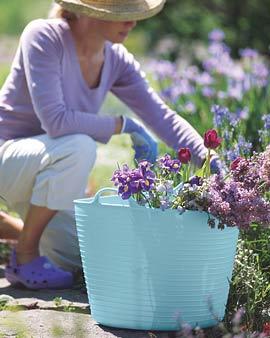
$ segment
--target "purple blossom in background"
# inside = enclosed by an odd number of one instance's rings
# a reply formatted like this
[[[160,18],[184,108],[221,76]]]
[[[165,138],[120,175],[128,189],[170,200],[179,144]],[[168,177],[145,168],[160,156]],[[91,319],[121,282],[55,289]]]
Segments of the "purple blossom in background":
[[[180,161],[176,159],[172,159],[170,155],[168,154],[166,154],[158,160],[158,164],[161,169],[164,169],[170,172],[174,172],[175,173],[179,172],[181,166],[181,162]]]
[[[241,83],[237,82],[239,83],[232,84],[234,85],[230,84],[229,85],[227,90],[228,96],[229,97],[234,99],[238,99],[236,100],[241,101],[243,97],[243,89]]]
[[[249,142],[245,140],[245,139],[241,134],[238,139],[238,143],[239,153],[241,153],[245,155],[249,155],[252,148],[252,143]]]
[[[231,114],[228,108],[226,107],[221,106],[217,105],[213,105],[211,108],[211,111],[214,115],[214,123],[215,127],[220,127],[222,124],[230,119],[230,116]]]
[[[219,61],[215,58],[208,58],[208,59],[203,61],[203,67],[206,71],[211,72],[215,71],[215,69],[217,69]]]
[[[188,67],[184,70],[182,76],[183,74],[183,77],[191,81],[195,81],[199,73],[199,70],[197,66],[190,66]]]
[[[228,95],[226,92],[222,91],[218,91],[217,95],[219,99],[225,99],[229,96]]]
[[[245,108],[241,108],[237,109],[236,114],[238,119],[240,120],[244,119],[242,120],[246,120],[248,118],[249,112],[249,108],[247,107],[243,107]]]
[[[227,160],[231,162],[232,161],[233,161],[238,157],[240,156],[239,149],[230,149],[224,152],[224,156]]]
[[[215,91],[213,88],[207,86],[202,88],[202,92],[203,96],[208,97],[206,98],[210,98],[214,97],[216,92]]]
[[[174,78],[175,75],[177,71],[175,64],[169,61],[165,60],[161,60],[157,61],[155,60],[151,62],[149,66],[153,73],[154,74],[160,79],[162,80],[166,78]]]
[[[264,128],[266,129],[270,129],[270,114],[269,114],[262,116],[262,119],[264,123]]]
[[[214,41],[223,41],[225,37],[225,33],[220,29],[215,29],[211,31],[208,35],[209,40]]]
[[[258,51],[254,49],[248,48],[244,48],[246,49],[240,49],[240,53],[239,53],[241,57],[246,58],[256,58],[258,55]]]
[[[213,84],[214,80],[212,76],[207,72],[203,72],[203,73],[197,75],[197,78],[196,76],[195,80],[198,85],[207,86]]]
[[[208,48],[208,52],[213,56],[218,57],[223,57],[225,54],[227,57],[230,52],[230,48],[224,43],[216,42],[214,42],[210,44]]]
[[[181,95],[186,95],[193,94],[195,90],[194,88],[187,79],[178,79],[172,86],[165,89],[161,92],[161,95],[166,99],[175,103]]]
[[[243,81],[245,77],[245,73],[243,69],[240,65],[236,64],[233,65],[233,66],[228,69],[227,73],[228,77],[235,81],[239,83],[239,82]]]
[[[189,102],[186,103],[184,107],[184,109],[188,112],[192,114],[196,112],[196,107],[194,103],[189,101]]]
[[[267,85],[268,83],[269,73],[269,69],[266,65],[261,62],[256,62],[252,64],[252,68],[251,72],[252,76],[253,74],[252,81],[253,86],[263,87]]]
[[[223,135],[223,139],[226,141],[230,141],[232,138],[232,132],[226,129],[225,131],[224,129]]]

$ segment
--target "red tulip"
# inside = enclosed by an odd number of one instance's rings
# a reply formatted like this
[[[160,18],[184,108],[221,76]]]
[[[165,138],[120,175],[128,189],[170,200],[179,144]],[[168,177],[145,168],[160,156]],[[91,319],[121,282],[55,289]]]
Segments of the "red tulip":
[[[263,329],[263,333],[267,335],[265,336],[270,336],[270,322],[266,322],[265,324],[264,322]]]
[[[190,162],[191,158],[191,153],[189,149],[190,148],[180,148],[178,151],[178,159],[179,159],[181,163],[186,164],[189,162]]]
[[[218,137],[216,130],[212,129],[213,130],[208,130],[204,135],[204,144],[206,148],[212,149],[216,149],[221,143],[222,139]]]
[[[237,169],[239,162],[244,158],[238,157],[231,163],[230,168],[232,170],[236,170]]]

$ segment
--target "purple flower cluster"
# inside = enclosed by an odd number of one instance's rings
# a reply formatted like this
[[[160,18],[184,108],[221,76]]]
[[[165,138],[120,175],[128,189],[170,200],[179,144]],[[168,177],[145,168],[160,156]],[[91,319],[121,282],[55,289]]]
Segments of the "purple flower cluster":
[[[243,183],[230,178],[226,183],[221,176],[216,175],[211,178],[211,182],[208,193],[209,203],[208,211],[210,214],[218,219],[218,227],[223,229],[225,225],[230,226],[237,226],[243,229],[247,229],[253,222],[264,226],[269,226],[270,222],[270,203],[263,198],[261,196],[259,192],[256,188],[246,189]]]
[[[243,188],[249,190],[254,188],[258,190],[261,181],[260,168],[261,170],[260,165],[261,165],[260,161],[254,161],[253,159],[249,159],[239,158],[237,165],[231,172],[234,181],[239,182],[242,184]]]
[[[179,172],[179,171],[181,167],[181,162],[177,159],[172,159],[170,155],[168,154],[166,154],[158,160],[158,165],[161,169],[165,169],[166,172],[176,173]]]
[[[265,188],[265,189],[269,191],[270,185],[270,146],[268,146],[265,152],[261,154],[260,173],[261,176],[266,185]]]
[[[213,176],[210,180],[208,195],[208,212],[218,219],[220,229],[226,225],[231,226],[237,226],[244,229],[248,228],[253,222],[265,226],[269,226],[270,222],[270,202],[265,199],[265,192],[269,190],[270,184],[270,147],[264,152],[259,155],[255,154],[250,159],[238,158],[231,164],[230,178],[226,180],[222,177],[218,175]],[[211,225],[213,220],[211,220]]]
[[[112,180],[114,183],[114,185],[118,187],[118,193],[123,199],[127,199],[133,194],[139,193],[143,191],[149,191],[154,188],[156,178],[155,174],[151,169],[151,163],[145,161],[141,161],[136,169],[131,169],[125,164],[122,169],[115,170]]]

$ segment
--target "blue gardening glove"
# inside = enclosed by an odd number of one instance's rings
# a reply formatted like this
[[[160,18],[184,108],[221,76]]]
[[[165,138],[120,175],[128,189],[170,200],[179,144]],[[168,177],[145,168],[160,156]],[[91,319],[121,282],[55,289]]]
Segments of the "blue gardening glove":
[[[122,133],[129,133],[133,144],[133,148],[135,151],[135,158],[138,162],[142,160],[146,160],[152,163],[154,163],[156,159],[158,154],[158,150],[157,143],[152,137],[145,129],[145,128],[136,121],[127,117],[123,117],[123,122]]]

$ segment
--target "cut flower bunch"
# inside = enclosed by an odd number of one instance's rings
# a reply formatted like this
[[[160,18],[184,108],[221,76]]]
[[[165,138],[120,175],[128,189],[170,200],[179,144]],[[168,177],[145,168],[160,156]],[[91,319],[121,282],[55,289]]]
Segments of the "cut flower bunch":
[[[208,150],[208,155],[202,168],[191,175],[191,162],[192,154],[188,148],[180,148],[178,152],[178,158],[173,158],[168,154],[158,158],[154,164],[146,161],[139,162],[136,168],[132,169],[125,165],[114,172],[112,180],[118,189],[118,193],[123,199],[134,198],[139,205],[163,210],[174,209],[181,213],[187,210],[194,210],[209,213],[208,225],[222,229],[226,226],[237,226],[241,229],[246,229],[254,223],[267,227],[270,223],[270,202],[269,198],[270,178],[270,146],[265,151],[247,158],[239,157],[233,161],[228,169],[224,167],[216,174],[211,173],[212,150],[218,148],[222,141],[215,130],[209,130],[204,135],[204,143]]]

